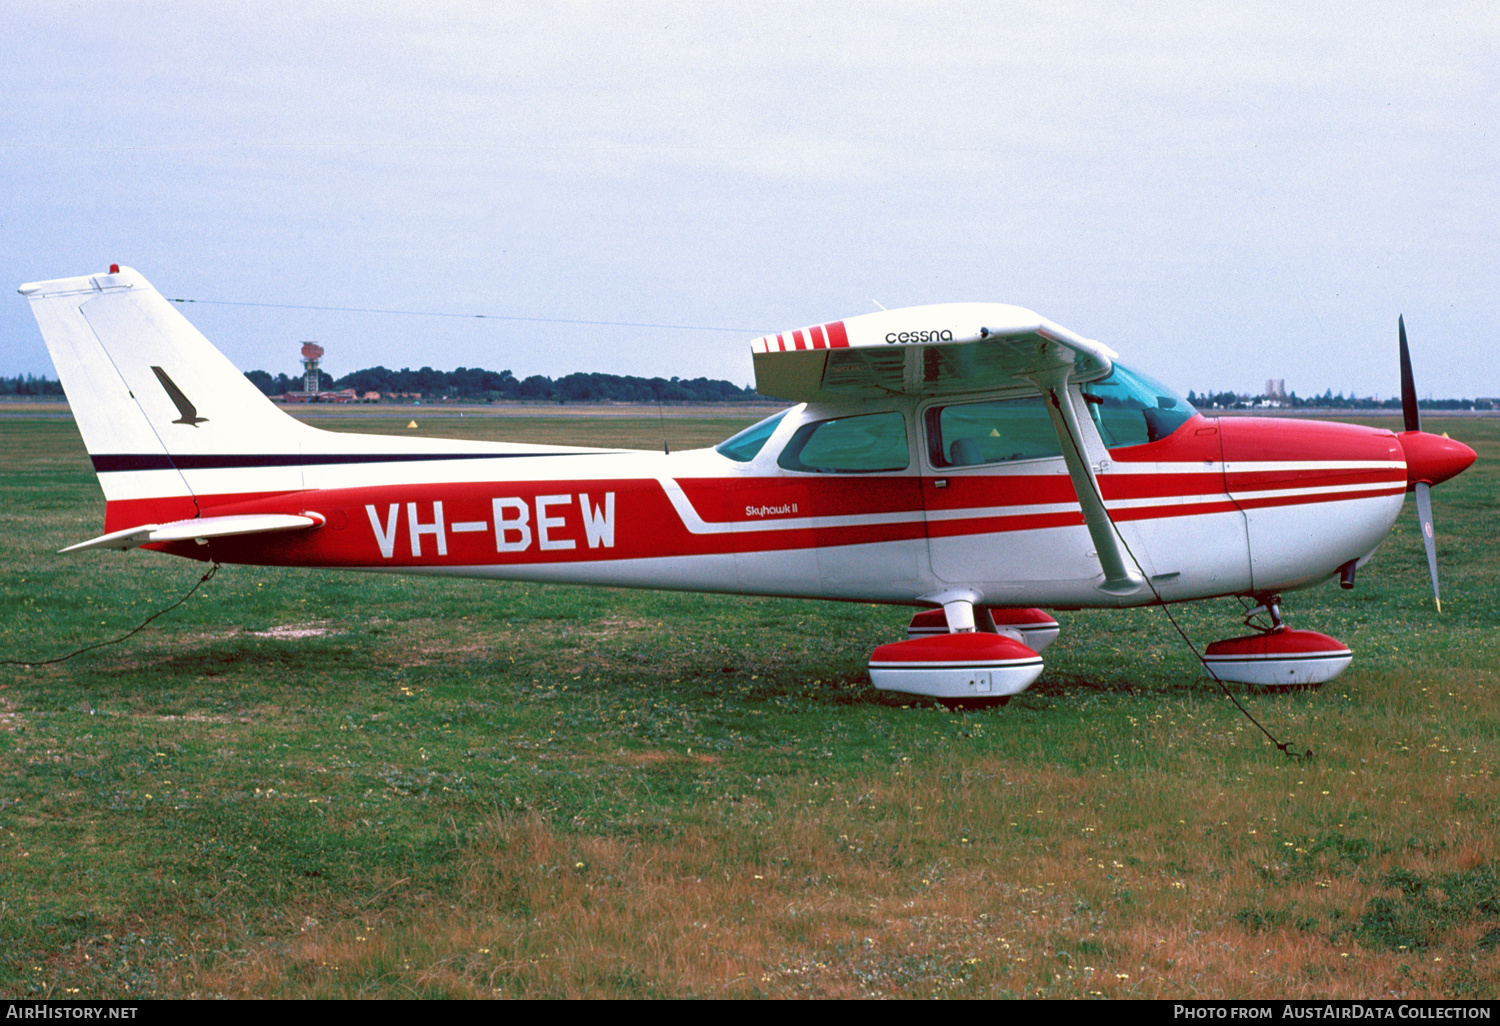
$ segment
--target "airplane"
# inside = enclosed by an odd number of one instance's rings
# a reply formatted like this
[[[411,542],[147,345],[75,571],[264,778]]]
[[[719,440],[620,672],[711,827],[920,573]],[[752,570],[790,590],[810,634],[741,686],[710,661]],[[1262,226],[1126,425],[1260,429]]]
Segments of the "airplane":
[[[1116,352],[1018,306],[966,302],[876,312],[760,337],[751,343],[758,392],[796,404],[707,449],[666,452],[382,436],[323,431],[295,420],[270,401],[137,272],[113,264],[109,272],[20,285],[38,321],[106,498],[104,534],[61,551],[145,548],[212,563],[328,568],[884,603],[919,608],[904,639],[877,648],[868,662],[875,687],[956,704],[1000,704],[1034,682],[1059,625],[1045,609],[1120,608],[1240,595],[1252,607],[1244,620],[1255,632],[1208,645],[1203,668],[1217,680],[1270,688],[1317,685],[1343,672],[1353,653],[1330,636],[1285,626],[1279,595],[1337,577],[1346,589],[1392,528],[1408,491],[1415,491],[1436,599],[1437,579],[1429,490],[1475,461],[1468,445],[1421,431],[1403,321],[1399,322],[1405,431],[1290,419],[1204,416],[1173,391],[1118,362]]]

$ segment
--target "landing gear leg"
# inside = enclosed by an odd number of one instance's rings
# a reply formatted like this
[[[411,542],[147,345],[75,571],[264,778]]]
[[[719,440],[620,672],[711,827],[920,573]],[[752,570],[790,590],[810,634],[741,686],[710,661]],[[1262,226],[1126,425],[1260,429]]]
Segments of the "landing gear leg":
[[[976,630],[974,603],[965,597],[944,602],[942,606],[950,633],[968,633]]]
[[[1279,604],[1282,597],[1278,594],[1254,597],[1258,604],[1246,612],[1244,620],[1246,626],[1266,633],[1284,630],[1285,626],[1282,619]],[[1254,622],[1254,617],[1266,615],[1271,620],[1271,627],[1268,629]]]

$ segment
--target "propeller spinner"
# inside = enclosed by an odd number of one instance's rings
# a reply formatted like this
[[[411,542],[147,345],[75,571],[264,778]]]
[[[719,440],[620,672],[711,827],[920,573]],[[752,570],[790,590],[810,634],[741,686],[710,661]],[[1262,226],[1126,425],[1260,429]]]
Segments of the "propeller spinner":
[[[1430,494],[1431,487],[1460,473],[1474,462],[1478,455],[1471,448],[1444,435],[1436,435],[1421,431],[1418,405],[1403,317],[1398,317],[1402,404],[1405,430],[1397,436],[1404,452],[1407,465],[1408,488],[1415,493],[1417,509],[1437,610],[1441,612],[1435,541]]]

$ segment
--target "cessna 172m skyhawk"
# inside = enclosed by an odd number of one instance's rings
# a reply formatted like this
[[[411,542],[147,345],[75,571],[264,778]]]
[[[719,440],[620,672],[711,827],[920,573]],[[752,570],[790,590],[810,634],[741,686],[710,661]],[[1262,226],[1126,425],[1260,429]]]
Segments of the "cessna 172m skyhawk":
[[[1342,671],[1352,655],[1335,639],[1281,624],[1277,595],[1340,575],[1346,587],[1392,527],[1407,491],[1414,489],[1437,588],[1428,488],[1464,470],[1476,457],[1468,446],[1420,431],[1402,326],[1405,432],[1287,419],[1205,418],[1174,393],[1117,363],[1113,351],[1017,306],[954,304],[885,311],[762,337],[751,343],[759,392],[798,403],[707,450],[665,453],[346,434],[314,429],[278,410],[136,271],[112,266],[108,273],[24,285],[106,496],[106,534],[63,550],[144,546],[199,560],[880,602],[921,607],[905,640],[877,648],[869,665],[876,686],[951,700],[1001,699],[1024,689],[1042,672],[1041,650],[1059,628],[1040,608],[1120,607],[1234,595],[1253,598],[1272,626],[1209,646],[1204,662],[1216,678],[1270,686],[1318,683]]]

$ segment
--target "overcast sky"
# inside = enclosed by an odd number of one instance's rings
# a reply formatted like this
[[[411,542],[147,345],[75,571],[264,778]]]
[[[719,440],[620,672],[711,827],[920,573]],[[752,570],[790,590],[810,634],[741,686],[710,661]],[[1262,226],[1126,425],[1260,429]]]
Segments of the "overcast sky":
[[[1299,393],[1397,394],[1396,316],[1405,313],[1422,395],[1500,395],[1496,339],[1500,308],[1500,8],[1491,3],[1227,4],[611,4],[7,3],[0,75],[0,265],[9,284],[133,265],[170,298],[733,328],[730,332],[198,305],[182,309],[240,368],[296,373],[299,341],[321,341],[333,375],[368,366],[476,366],[555,376],[577,370],[752,380],[748,341],[754,335],[898,306],[957,301],[1015,302],[1120,351],[1123,361],[1181,388],[1258,391],[1274,376]],[[16,294],[0,305],[0,372],[55,375],[25,301]]]

